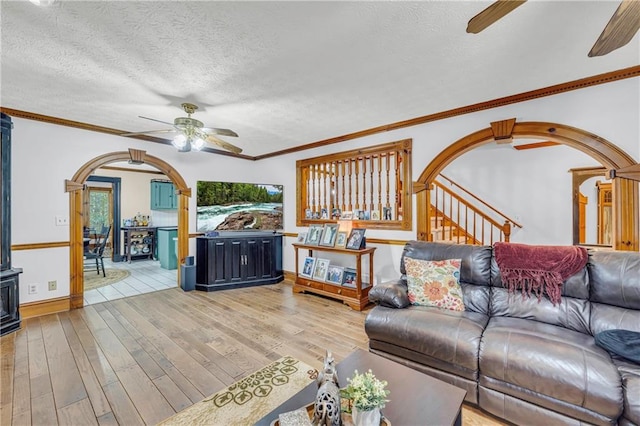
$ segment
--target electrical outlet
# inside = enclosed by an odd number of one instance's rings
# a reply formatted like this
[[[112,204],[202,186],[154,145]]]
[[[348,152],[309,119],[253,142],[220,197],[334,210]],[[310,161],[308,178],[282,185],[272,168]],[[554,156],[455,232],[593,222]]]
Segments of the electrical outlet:
[[[55,216],[56,226],[68,226],[69,224],[69,220],[68,216]]]
[[[55,280],[48,282],[48,287],[49,291],[55,291],[57,288],[57,281]]]
[[[36,284],[29,284],[28,287],[28,294],[37,294],[38,289],[38,285]]]

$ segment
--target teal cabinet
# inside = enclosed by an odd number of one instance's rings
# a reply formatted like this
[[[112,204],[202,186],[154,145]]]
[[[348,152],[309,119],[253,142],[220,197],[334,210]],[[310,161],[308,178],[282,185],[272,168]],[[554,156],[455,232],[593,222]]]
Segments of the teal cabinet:
[[[159,181],[151,180],[151,195],[150,199],[151,201],[150,206],[151,210],[176,210],[178,205],[178,197],[175,193],[175,188],[173,183],[166,181]]]
[[[157,241],[158,257],[161,268],[172,270],[173,269],[177,269],[178,261],[177,263],[176,249],[175,251],[176,246],[174,238],[177,238],[177,228],[157,228]]]

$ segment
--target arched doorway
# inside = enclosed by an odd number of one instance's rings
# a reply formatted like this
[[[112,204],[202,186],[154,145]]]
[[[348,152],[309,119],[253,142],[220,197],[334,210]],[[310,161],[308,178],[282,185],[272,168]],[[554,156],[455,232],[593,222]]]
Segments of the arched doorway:
[[[108,164],[121,161],[128,161],[133,164],[147,164],[153,166],[170,178],[176,187],[179,198],[178,211],[178,256],[180,264],[184,263],[184,259],[188,254],[188,203],[191,192],[181,175],[171,165],[156,157],[147,155],[146,151],[131,149],[124,151],[108,153],[95,158],[84,164],[74,175],[72,179],[65,181],[65,190],[70,196],[70,213],[69,217],[70,235],[70,304],[72,309],[83,307],[84,278],[83,273],[83,237],[82,226],[83,210],[82,193],[85,183],[91,174],[97,169]]]
[[[417,235],[418,240],[427,240],[430,233],[429,227],[430,221],[427,207],[430,202],[428,190],[434,180],[443,169],[461,155],[475,148],[500,139],[507,140],[512,138],[541,139],[559,143],[572,147],[592,157],[606,168],[612,180],[613,198],[613,247],[618,250],[640,251],[640,212],[638,191],[640,178],[640,164],[618,147],[607,140],[583,130],[560,124],[544,122],[530,122],[516,123],[515,118],[492,123],[491,126],[468,135],[453,143],[434,158],[424,170],[414,185],[414,191],[417,195],[418,230]]]

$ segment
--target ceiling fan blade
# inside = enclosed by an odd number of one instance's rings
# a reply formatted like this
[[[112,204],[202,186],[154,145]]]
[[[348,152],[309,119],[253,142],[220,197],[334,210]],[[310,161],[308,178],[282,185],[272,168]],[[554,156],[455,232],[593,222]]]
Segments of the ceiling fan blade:
[[[209,134],[208,134],[206,139],[211,142],[225,149],[235,153],[239,155],[242,151],[242,149],[238,147],[220,139],[213,135]]]
[[[238,137],[238,134],[230,129],[214,128],[204,127],[206,128],[202,128],[202,130],[210,134],[215,134],[224,136],[237,137]]]
[[[167,133],[176,132],[176,130],[174,129],[167,129],[163,130],[146,131],[142,132],[132,132],[128,133],[120,134],[120,136],[126,136],[143,135],[148,134]]]
[[[589,57],[602,56],[607,54],[627,44],[633,38],[640,28],[640,2],[636,0],[623,0],[620,4],[608,23],[588,54]]]
[[[472,33],[477,34],[503,17],[527,1],[525,0],[498,0],[472,18],[468,23],[466,31],[468,33]]]
[[[142,116],[139,116],[139,118],[140,118],[157,122],[165,124],[172,126],[174,126],[174,123],[167,122],[160,120],[155,119]]]

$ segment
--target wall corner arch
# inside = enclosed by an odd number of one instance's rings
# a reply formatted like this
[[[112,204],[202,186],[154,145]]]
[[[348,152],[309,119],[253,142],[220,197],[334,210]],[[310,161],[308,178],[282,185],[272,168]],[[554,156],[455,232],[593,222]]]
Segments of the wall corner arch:
[[[613,247],[617,250],[640,251],[640,216],[639,197],[640,165],[630,156],[614,144],[598,136],[584,130],[561,124],[546,122],[523,122],[514,124],[509,136],[514,138],[535,139],[544,139],[571,147],[589,155],[605,167],[612,178],[613,198]],[[494,132],[496,122],[489,127],[472,133],[458,140],[443,150],[427,165],[414,185],[414,191],[417,195],[417,239],[428,240],[430,233],[428,220],[429,190],[433,181],[444,168],[460,156],[473,149],[492,142],[497,138]]]
[[[158,169],[171,179],[175,186],[179,201],[178,210],[178,253],[179,263],[183,264],[188,252],[188,205],[191,192],[182,176],[168,163],[141,150],[129,149],[128,151],[112,152],[94,158],[83,165],[74,175],[72,179],[65,181],[65,192],[69,193],[70,258],[70,304],[72,309],[83,307],[84,278],[83,273],[83,211],[82,194],[87,180],[95,170],[110,163],[122,161],[128,161],[134,164],[148,164]]]

